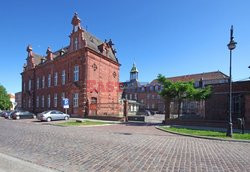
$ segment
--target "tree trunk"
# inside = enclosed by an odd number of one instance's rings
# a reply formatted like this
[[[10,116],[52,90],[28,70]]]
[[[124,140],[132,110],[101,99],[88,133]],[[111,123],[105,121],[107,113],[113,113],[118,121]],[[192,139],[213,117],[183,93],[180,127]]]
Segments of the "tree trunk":
[[[181,102],[183,101],[179,100],[178,101],[178,120],[180,117],[181,106]]]
[[[170,99],[165,99],[165,125],[167,121],[170,117]]]

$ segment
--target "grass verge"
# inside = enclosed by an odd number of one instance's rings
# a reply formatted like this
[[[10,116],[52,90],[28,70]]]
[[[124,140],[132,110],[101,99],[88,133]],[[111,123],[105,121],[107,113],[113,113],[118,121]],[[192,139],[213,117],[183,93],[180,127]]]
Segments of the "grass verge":
[[[111,124],[107,122],[97,121],[84,120],[83,122],[70,121],[59,123],[56,125],[63,126],[87,126],[94,125],[98,125]]]
[[[161,129],[168,131],[170,131],[182,134],[187,134],[197,136],[202,136],[213,137],[222,138],[226,139],[230,137],[226,137],[226,133],[225,132],[221,132],[208,130],[203,130],[191,129],[183,127],[184,128],[170,127],[166,127],[162,126]],[[241,134],[239,133],[233,133],[233,137],[231,138],[235,139],[250,140],[250,133]]]

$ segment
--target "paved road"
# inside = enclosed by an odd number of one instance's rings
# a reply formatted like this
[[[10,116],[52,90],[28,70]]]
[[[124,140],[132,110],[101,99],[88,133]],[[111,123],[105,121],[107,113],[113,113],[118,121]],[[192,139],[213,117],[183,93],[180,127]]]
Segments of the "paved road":
[[[146,126],[124,125],[118,124],[109,126],[95,127],[62,127],[47,125],[47,123],[35,122],[28,120],[21,120],[17,121],[7,120],[0,118],[0,152],[5,154],[41,165],[47,167],[61,171],[132,171],[136,172],[141,171],[206,171],[210,172],[215,171],[250,171],[250,143],[239,143],[223,141],[216,141],[179,136],[166,133],[155,129],[154,126]]]

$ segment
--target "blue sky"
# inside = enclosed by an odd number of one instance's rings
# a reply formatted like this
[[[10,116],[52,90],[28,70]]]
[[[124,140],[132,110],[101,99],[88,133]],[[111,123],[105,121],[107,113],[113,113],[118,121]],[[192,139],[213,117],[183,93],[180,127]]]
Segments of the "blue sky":
[[[233,80],[240,80],[250,76],[250,71],[248,67],[250,63],[250,14],[249,9],[250,5],[250,1],[246,0],[154,0],[110,0],[106,1],[94,0],[21,0],[10,0],[1,2],[0,11],[0,39],[1,59],[0,64],[1,68],[0,83],[6,87],[8,92],[16,93],[15,92],[21,91],[21,77],[22,67],[27,56],[26,45],[31,44],[34,52],[44,55],[49,45],[54,51],[69,44],[69,35],[72,28],[71,23],[71,19],[75,11],[77,11],[82,21],[82,25],[88,28],[88,31],[95,35],[102,40],[111,38],[113,41],[118,52],[117,55],[121,64],[120,73],[120,81],[125,81],[129,79],[129,73],[134,60],[139,70],[139,81],[150,81],[156,78],[159,73],[169,76],[173,76],[205,72],[220,70],[228,75],[229,61],[229,52],[226,45],[229,41],[229,29],[233,23],[235,30],[235,39],[238,43],[236,48],[233,53]]]

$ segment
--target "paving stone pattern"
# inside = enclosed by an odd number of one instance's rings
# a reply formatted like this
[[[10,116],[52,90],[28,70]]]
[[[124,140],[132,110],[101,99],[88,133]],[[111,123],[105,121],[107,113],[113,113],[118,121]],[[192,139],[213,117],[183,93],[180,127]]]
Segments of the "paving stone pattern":
[[[108,126],[86,127],[62,127],[50,125],[46,123],[34,122],[31,120],[23,120],[15,121],[0,118],[0,152],[18,158],[60,171],[115,171],[119,172],[160,171],[198,171],[202,172],[206,171],[210,172],[215,171],[250,171],[250,143],[242,143],[191,138],[167,133],[155,129],[153,125],[118,124]]]

